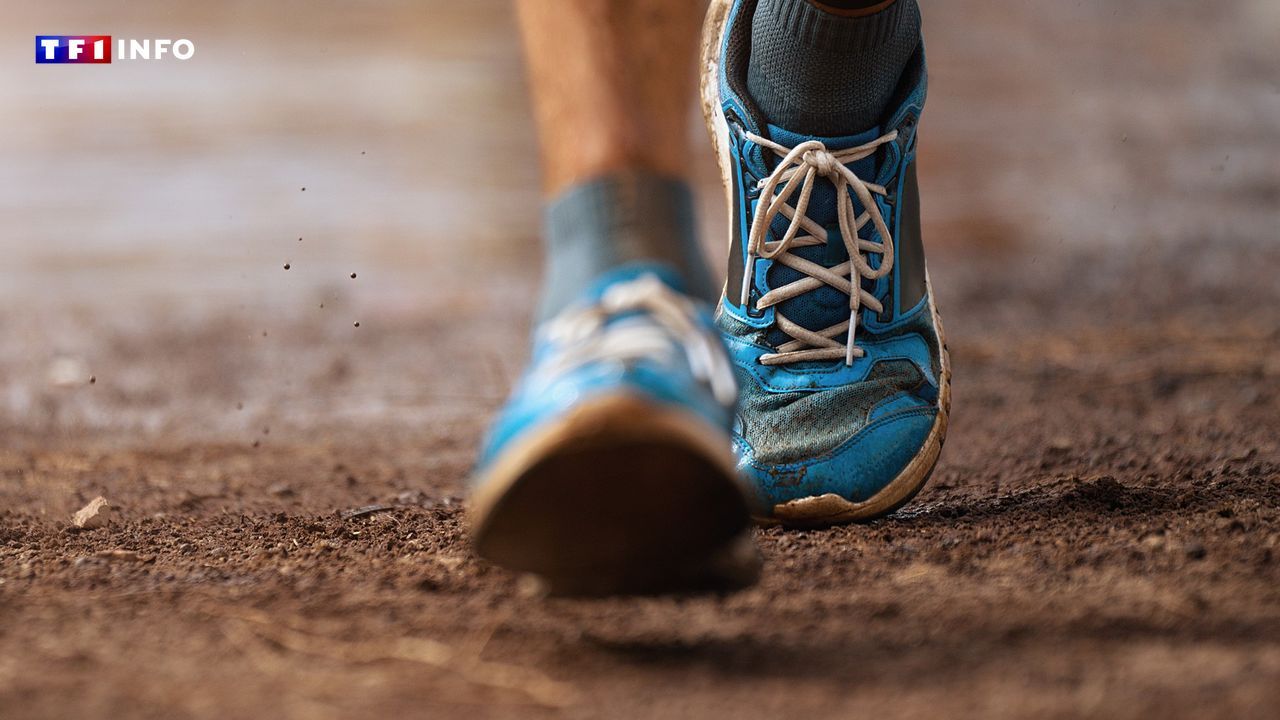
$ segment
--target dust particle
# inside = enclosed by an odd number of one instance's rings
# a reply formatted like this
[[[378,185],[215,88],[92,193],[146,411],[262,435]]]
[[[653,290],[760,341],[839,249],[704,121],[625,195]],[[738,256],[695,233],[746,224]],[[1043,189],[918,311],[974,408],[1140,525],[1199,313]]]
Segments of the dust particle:
[[[354,273],[354,272],[350,274],[350,278],[352,279],[356,279],[357,277],[357,273]]]
[[[286,263],[283,265],[283,269],[288,270],[291,268],[291,264],[290,263]]]
[[[357,328],[360,327],[360,323],[361,322],[357,321],[353,323],[353,326]]]
[[[96,384],[96,376],[92,375],[91,375],[89,379],[89,384]]]

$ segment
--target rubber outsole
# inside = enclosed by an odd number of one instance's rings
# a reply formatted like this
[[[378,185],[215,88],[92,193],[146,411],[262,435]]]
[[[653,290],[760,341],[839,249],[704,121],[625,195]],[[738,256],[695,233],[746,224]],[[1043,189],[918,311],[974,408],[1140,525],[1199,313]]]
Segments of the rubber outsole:
[[[806,497],[773,506],[767,515],[757,518],[762,524],[801,527],[819,527],[874,519],[893,512],[911,500],[927,482],[937,464],[946,436],[951,405],[951,364],[942,324],[934,299],[931,283],[926,270],[926,287],[930,310],[941,347],[939,387],[939,412],[922,448],[901,472],[878,493],[864,501],[856,502],[834,494]],[[723,113],[719,83],[720,53],[733,0],[712,0],[702,29],[700,98],[705,122],[715,148],[728,207],[733,207],[733,179],[728,137],[728,125]],[[732,244],[732,228],[730,228],[730,248]]]
[[[662,406],[629,394],[615,394],[586,400],[563,417],[517,441],[476,481],[471,510],[472,536],[478,554],[505,567],[542,576],[555,594],[590,595],[636,594],[736,589],[754,583],[761,565],[750,541],[750,509],[748,496],[737,477],[727,435],[686,412]]]

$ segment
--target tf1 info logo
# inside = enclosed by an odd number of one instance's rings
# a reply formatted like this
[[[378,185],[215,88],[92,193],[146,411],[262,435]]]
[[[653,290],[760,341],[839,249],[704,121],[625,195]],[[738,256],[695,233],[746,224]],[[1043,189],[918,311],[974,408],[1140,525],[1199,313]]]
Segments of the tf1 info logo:
[[[36,35],[35,40],[35,59],[37,64],[107,64],[113,61],[113,45],[111,36],[77,35]],[[116,44],[116,58],[122,60],[158,60],[170,55],[179,60],[186,60],[194,55],[195,47],[191,40],[183,39],[175,40],[163,39],[128,39],[120,38]]]

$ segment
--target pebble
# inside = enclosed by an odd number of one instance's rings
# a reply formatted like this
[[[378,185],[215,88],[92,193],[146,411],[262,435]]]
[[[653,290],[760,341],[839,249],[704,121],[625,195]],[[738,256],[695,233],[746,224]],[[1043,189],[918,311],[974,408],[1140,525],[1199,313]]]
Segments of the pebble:
[[[62,356],[54,359],[50,364],[47,371],[47,378],[48,384],[54,387],[66,388],[80,386],[86,382],[90,374],[86,363],[78,357]]]
[[[104,497],[100,496],[93,500],[73,515],[72,521],[76,528],[92,529],[106,526],[110,521],[112,510],[110,505]]]
[[[1074,444],[1071,438],[1066,436],[1056,436],[1048,443],[1048,449],[1054,452],[1063,453],[1073,450]]]
[[[1206,556],[1207,552],[1203,544],[1197,541],[1190,541],[1185,548],[1186,554],[1189,559],[1197,560],[1202,559]]]
[[[156,556],[145,554],[140,554],[134,551],[119,549],[99,551],[94,557],[102,560],[111,561],[122,561],[148,563],[154,562]]]
[[[532,599],[541,598],[547,595],[550,589],[548,584],[543,579],[531,574],[522,574],[517,580],[515,589],[517,596],[526,599]]]

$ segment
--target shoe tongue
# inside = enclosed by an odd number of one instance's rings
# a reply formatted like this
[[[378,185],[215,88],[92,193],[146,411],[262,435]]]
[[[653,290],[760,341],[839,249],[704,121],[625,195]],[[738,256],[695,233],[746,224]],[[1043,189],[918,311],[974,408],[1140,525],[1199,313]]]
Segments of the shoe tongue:
[[[793,147],[806,141],[817,140],[821,142],[831,151],[843,150],[868,143],[881,136],[880,128],[874,127],[858,134],[832,137],[813,136],[789,130],[770,124],[768,130],[770,139],[787,147]],[[875,168],[875,154],[848,166],[859,176],[868,180],[872,179]]]

